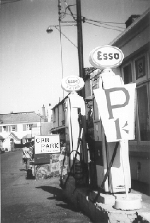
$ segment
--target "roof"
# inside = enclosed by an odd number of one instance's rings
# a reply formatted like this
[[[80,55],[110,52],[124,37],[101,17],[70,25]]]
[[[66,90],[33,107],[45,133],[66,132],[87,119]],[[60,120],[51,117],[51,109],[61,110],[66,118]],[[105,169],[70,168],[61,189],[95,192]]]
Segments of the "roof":
[[[123,39],[125,35],[126,36],[131,32],[135,33],[133,34],[136,35],[137,31],[138,33],[140,29],[143,29],[143,23],[145,27],[148,23],[149,25],[150,12],[150,8],[148,8],[148,10],[143,13],[144,14],[139,17],[129,26],[118,36],[109,44],[112,45],[118,45],[118,43],[122,41],[122,37]]]
[[[15,140],[19,141],[20,140],[12,131],[10,134],[11,138],[12,136]]]
[[[6,133],[8,134],[4,137],[0,136],[0,140],[2,140],[3,137],[3,140],[8,140],[6,139],[12,138],[17,141],[20,141],[21,139],[17,137],[19,136],[17,136],[12,132],[10,133]]]
[[[14,113],[4,114],[0,114],[0,124],[11,124],[26,123],[30,123],[43,121],[43,118],[39,115],[34,112],[22,112],[18,113]]]
[[[23,139],[31,139],[32,138],[31,134],[26,134],[26,135],[21,138]]]
[[[66,96],[58,103],[53,107],[52,108],[51,110],[53,110],[61,104],[65,103],[64,102],[67,98],[70,93],[69,92],[67,96]]]

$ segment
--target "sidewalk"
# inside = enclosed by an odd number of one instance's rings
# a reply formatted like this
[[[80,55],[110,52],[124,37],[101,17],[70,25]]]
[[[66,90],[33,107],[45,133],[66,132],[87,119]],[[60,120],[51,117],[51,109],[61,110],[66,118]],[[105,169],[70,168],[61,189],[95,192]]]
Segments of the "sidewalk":
[[[100,199],[99,201],[95,203],[92,202],[94,194],[94,192],[89,194],[89,192],[88,188],[76,188],[75,185],[75,181],[73,177],[70,177],[67,183],[65,188],[63,190],[64,194],[69,201],[70,201],[77,207],[90,217],[93,222],[98,223],[133,223],[131,222],[138,223],[146,223],[150,222],[150,197],[144,194],[142,194],[136,191],[130,191],[134,194],[141,194],[142,198],[142,208],[138,210],[130,211],[125,211],[114,209],[113,206],[114,203],[111,201],[114,199],[110,199],[110,203],[109,200],[110,196],[113,197],[113,195],[103,195],[105,201],[107,198],[107,204],[101,203]]]

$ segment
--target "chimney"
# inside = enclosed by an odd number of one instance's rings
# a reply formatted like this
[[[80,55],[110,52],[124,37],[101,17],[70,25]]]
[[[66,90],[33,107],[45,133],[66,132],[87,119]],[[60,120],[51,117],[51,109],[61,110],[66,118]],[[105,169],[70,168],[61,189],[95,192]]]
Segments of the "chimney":
[[[140,15],[131,15],[127,20],[125,23],[126,24],[126,28],[128,28],[136,19],[140,17]]]
[[[42,115],[45,121],[46,117],[45,106],[43,104],[42,111]]]
[[[52,118],[52,115],[51,104],[49,104],[48,113],[48,122],[51,122]]]

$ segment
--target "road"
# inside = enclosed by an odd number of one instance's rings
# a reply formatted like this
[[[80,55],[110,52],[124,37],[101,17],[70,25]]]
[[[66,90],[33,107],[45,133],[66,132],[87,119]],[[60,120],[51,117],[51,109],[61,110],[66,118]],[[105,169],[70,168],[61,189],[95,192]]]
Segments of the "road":
[[[26,172],[23,165],[21,161],[21,151],[18,151],[0,154],[1,162],[1,199],[2,208],[1,209],[1,215],[2,223],[65,223],[91,223],[90,219],[86,216],[74,208],[71,204],[67,203],[67,202],[63,196],[61,188],[59,186],[59,178],[57,177],[42,180],[26,179]]]

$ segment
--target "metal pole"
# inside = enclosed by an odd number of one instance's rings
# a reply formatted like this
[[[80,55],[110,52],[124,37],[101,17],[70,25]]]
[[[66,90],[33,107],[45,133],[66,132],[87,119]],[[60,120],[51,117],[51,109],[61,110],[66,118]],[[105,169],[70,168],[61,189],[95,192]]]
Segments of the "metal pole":
[[[60,40],[61,52],[61,59],[62,73],[62,80],[63,78],[63,60],[62,47],[61,34],[61,23],[60,25],[61,19],[61,2],[62,1],[58,0],[58,9],[59,23],[60,36]],[[63,99],[64,97],[64,89],[63,91]]]

